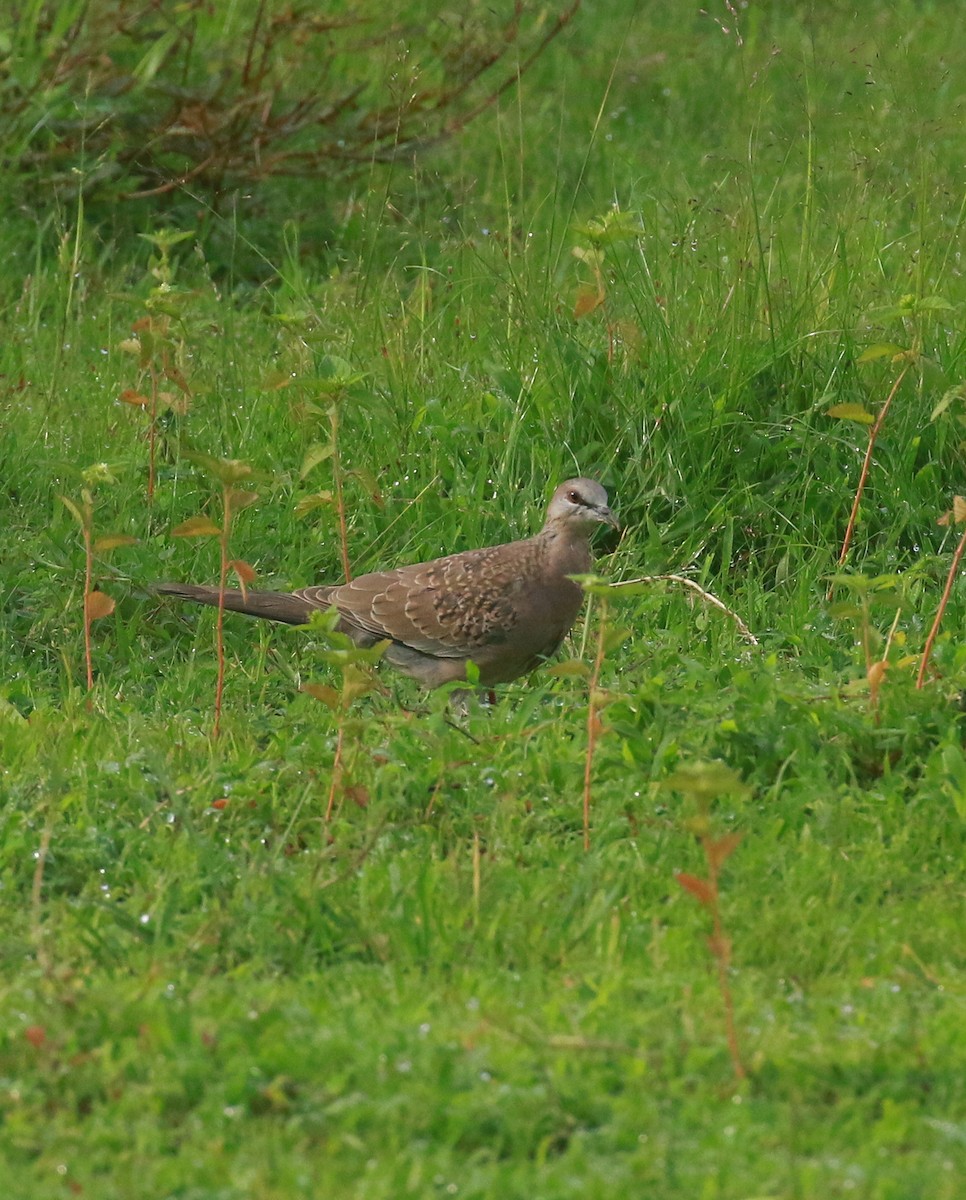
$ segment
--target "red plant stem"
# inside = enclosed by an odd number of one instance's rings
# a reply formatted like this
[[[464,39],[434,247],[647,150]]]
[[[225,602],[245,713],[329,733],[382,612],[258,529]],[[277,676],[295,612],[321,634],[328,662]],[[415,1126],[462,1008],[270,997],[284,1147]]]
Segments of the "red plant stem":
[[[708,847],[707,839],[701,839],[705,853],[712,892],[711,910],[713,926],[713,938],[712,951],[716,961],[719,989],[724,1006],[727,1043],[734,1073],[737,1079],[743,1080],[747,1074],[741,1057],[735,1021],[733,998],[728,977],[730,962],[730,945],[725,934],[719,906],[718,872],[715,860]]]
[[[606,630],[607,606],[606,601],[602,600],[601,605],[598,643],[588,688],[587,743],[585,762],[583,788],[583,847],[585,852],[590,851],[590,816],[592,765],[600,725],[596,704],[598,683],[604,656],[604,641]]]
[[[956,548],[939,605],[927,639],[917,676],[916,685],[917,690],[923,687],[929,659],[959,568],[960,562],[966,549],[966,531],[964,531]]]
[[[838,562],[839,568],[845,564],[858,515],[858,511],[869,471],[876,441],[890,406],[911,364],[907,363],[897,378],[869,432],[868,444]]]
[[[93,681],[91,635],[90,597],[91,593],[93,560],[91,525],[86,523],[83,528],[83,536],[85,552],[84,612],[84,637],[87,684],[88,691],[93,689]]]

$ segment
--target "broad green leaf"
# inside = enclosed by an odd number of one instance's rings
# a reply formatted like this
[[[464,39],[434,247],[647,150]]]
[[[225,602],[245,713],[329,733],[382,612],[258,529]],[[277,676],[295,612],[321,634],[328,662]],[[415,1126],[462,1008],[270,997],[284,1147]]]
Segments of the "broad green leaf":
[[[147,241],[161,251],[165,251],[182,242],[195,236],[192,231],[181,231],[173,229],[162,229],[154,233],[137,235]]]
[[[719,760],[704,762],[686,763],[681,765],[666,779],[660,785],[662,789],[677,791],[701,801],[706,801],[723,794],[746,795],[751,790],[734,770]]]
[[[335,449],[334,443],[316,443],[309,447],[303,459],[299,475],[302,480],[320,463],[333,456]]]
[[[316,699],[333,711],[337,711],[341,704],[341,693],[331,686],[320,684],[308,683],[302,685],[300,690]]]
[[[116,534],[109,534],[96,539],[93,544],[93,550],[97,553],[103,553],[119,547],[132,545],[136,544],[138,539],[132,536]]]
[[[587,677],[590,673],[590,666],[581,660],[575,659],[570,659],[553,664],[546,668],[546,674],[556,677]]]
[[[242,490],[230,488],[227,494],[227,498],[230,510],[233,512],[238,512],[258,502],[260,498],[258,493],[251,491]]]
[[[930,416],[930,421],[935,421],[948,410],[953,403],[958,400],[966,400],[966,384],[961,383],[948,389],[934,407]]]
[[[944,297],[936,295],[921,298],[917,303],[917,308],[926,311],[956,311],[957,305],[949,301]]]
[[[331,491],[326,490],[309,495],[300,499],[297,503],[294,510],[296,516],[300,517],[304,516],[318,508],[332,503],[334,498]]]
[[[210,518],[203,516],[197,516],[188,519],[171,530],[171,535],[179,537],[214,536],[220,536],[221,530]]]
[[[876,417],[859,403],[843,403],[831,406],[826,411],[826,415],[837,418],[844,419],[867,425],[873,424]]]
[[[88,512],[85,516],[74,502],[61,494],[60,499],[82,529],[86,529],[90,521],[91,514]]]
[[[864,363],[888,357],[893,358],[904,353],[904,349],[896,344],[888,343],[881,343],[867,347],[856,359],[856,363]]]

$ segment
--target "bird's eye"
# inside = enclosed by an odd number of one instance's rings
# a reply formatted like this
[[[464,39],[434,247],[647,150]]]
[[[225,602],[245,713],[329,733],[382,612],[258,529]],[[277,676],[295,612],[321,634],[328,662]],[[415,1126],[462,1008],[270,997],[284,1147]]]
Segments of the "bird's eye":
[[[582,499],[579,492],[572,489],[567,494],[567,498],[569,502],[576,504],[582,503]]]

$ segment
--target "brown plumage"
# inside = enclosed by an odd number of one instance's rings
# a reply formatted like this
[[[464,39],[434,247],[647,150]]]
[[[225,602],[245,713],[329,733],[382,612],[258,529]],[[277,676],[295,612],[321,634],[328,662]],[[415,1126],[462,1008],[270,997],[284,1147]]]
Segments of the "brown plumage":
[[[224,608],[295,625],[305,624],[314,610],[335,607],[342,617],[338,626],[362,647],[390,639],[384,656],[393,666],[430,688],[465,677],[468,660],[478,666],[480,683],[487,687],[520,677],[555,652],[578,616],[583,590],[567,576],[591,570],[590,535],[598,523],[618,527],[600,483],[580,477],[560,484],[551,499],[542,530],[530,539],[450,555],[430,562],[362,575],[347,584],[309,587],[290,593],[225,591]],[[165,583],[156,591],[210,605],[218,605],[219,588]]]

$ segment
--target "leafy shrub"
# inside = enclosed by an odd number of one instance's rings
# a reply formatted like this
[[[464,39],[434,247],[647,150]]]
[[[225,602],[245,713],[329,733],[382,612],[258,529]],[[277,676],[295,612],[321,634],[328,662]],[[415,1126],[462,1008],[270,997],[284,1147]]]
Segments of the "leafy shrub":
[[[0,150],[5,168],[42,184],[77,186],[78,172],[85,188],[127,198],[161,194],[185,184],[213,200],[226,190],[278,176],[326,178],[417,151],[456,133],[506,91],[572,17],[580,0],[565,0],[554,13],[527,11],[524,0],[502,5],[501,14],[483,0],[466,0],[459,10],[428,13],[420,2],[389,10],[377,0],[352,0],[321,6],[278,0],[244,0],[225,6],[206,0],[25,0],[0,13]]]

